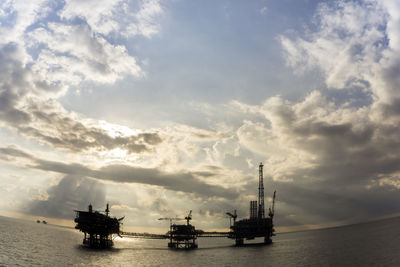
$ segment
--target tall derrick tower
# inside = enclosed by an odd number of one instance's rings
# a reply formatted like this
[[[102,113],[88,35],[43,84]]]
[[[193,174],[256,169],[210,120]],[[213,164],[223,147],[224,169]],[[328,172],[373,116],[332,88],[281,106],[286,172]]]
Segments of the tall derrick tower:
[[[261,219],[265,218],[264,198],[264,194],[263,175],[263,164],[264,163],[260,162],[259,169],[259,184],[258,204],[259,202],[258,211],[258,218]]]
[[[258,200],[250,201],[250,218],[236,221],[237,214],[227,213],[230,217],[234,219],[234,223],[229,226],[231,230],[228,235],[228,239],[229,238],[235,239],[235,245],[243,245],[245,239],[248,240],[254,239],[260,237],[264,237],[264,244],[270,244],[272,241],[271,237],[274,235],[273,221],[274,211],[275,195],[276,195],[274,191],[273,201],[272,205],[267,216],[265,215],[264,196],[263,171],[263,165],[262,161],[259,165],[259,179],[258,196]]]

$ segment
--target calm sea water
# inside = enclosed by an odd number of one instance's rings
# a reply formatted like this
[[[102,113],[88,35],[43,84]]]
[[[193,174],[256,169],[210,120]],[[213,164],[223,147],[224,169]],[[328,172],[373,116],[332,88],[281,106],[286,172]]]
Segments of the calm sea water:
[[[120,239],[116,240],[114,249],[99,251],[84,248],[80,245],[83,237],[77,230],[10,218],[0,217],[0,266],[400,266],[400,218],[395,218],[374,222],[336,228],[280,234],[274,237],[274,244],[265,246],[254,246],[234,247],[232,240],[221,238],[203,238],[198,240],[199,248],[191,251],[177,251],[167,249],[167,240]]]

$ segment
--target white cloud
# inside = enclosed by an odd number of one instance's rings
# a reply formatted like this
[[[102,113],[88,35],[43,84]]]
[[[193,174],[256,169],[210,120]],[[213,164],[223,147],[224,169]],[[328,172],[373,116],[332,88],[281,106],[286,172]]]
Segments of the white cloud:
[[[351,90],[358,87],[362,89],[363,95],[358,95],[373,104],[368,107],[374,109],[367,115],[376,123],[383,123],[394,126],[399,124],[400,118],[397,107],[400,100],[400,83],[399,74],[400,58],[398,54],[400,34],[399,27],[399,4],[395,1],[380,1],[351,2],[337,1],[332,3],[320,5],[315,20],[316,31],[308,31],[303,37],[289,38],[281,35],[281,41],[285,52],[287,64],[300,72],[315,68],[319,69],[325,78],[326,84],[329,88]]]
[[[68,85],[76,85],[83,81],[93,81],[103,83],[112,83],[128,75],[139,77],[145,74],[137,63],[135,57],[130,54],[124,44],[113,44],[113,37],[118,36],[123,38],[138,35],[150,37],[160,31],[159,18],[163,11],[159,1],[126,1],[122,0],[116,1],[79,1],[71,0],[60,3],[50,3],[46,0],[35,0],[28,3],[21,1],[6,1],[1,4],[2,11],[1,16],[4,21],[0,26],[0,32],[4,38],[0,41],[3,45],[12,42],[17,43],[32,55],[31,63],[34,65],[31,69],[43,79],[49,82],[51,86],[64,86],[64,93]]]
[[[365,81],[370,82],[375,72],[375,67],[381,60],[385,46],[384,41],[386,37],[385,33],[381,29],[386,25],[386,11],[378,4],[372,1],[366,1],[364,6],[355,2],[349,2],[335,1],[334,3],[324,4],[320,5],[315,19],[318,30],[309,33],[303,38],[297,38],[293,41],[284,36],[281,36],[281,41],[286,53],[287,64],[298,71],[304,71],[316,67],[320,69],[325,77],[327,86],[333,88],[339,89],[349,87],[353,84],[360,81]]]
[[[139,11],[136,15],[136,18],[138,22],[136,27],[131,24],[128,33],[135,34],[141,34],[147,37],[149,37],[159,32],[160,27],[157,21],[158,16],[162,14],[162,9],[158,0],[144,0],[143,4]]]
[[[159,21],[159,17],[164,13],[159,0],[127,1],[122,0],[112,1],[103,0],[101,1],[90,0],[86,1],[72,0],[68,0],[60,13],[60,17],[66,19],[71,20],[77,17],[85,20],[94,32],[106,35],[115,34],[120,34],[126,37],[137,35],[141,35],[149,37],[159,32],[160,28]]]
[[[49,10],[45,5],[49,0],[37,0],[27,1],[19,0],[13,1],[9,0],[7,1],[3,1],[0,4],[0,9],[3,11],[1,15],[3,17],[7,20],[14,16],[15,16],[15,20],[13,21],[12,25],[4,24],[0,26],[0,33],[2,37],[0,41],[3,45],[10,42],[24,43],[24,35],[27,28],[33,24],[39,19],[47,15]]]
[[[70,84],[77,84],[82,81],[91,81],[103,83],[111,83],[128,75],[138,76],[142,75],[141,69],[137,64],[135,58],[129,55],[125,47],[121,45],[116,46],[112,45],[103,38],[95,34],[86,25],[80,25],[68,26],[56,23],[50,23],[47,30],[40,28],[30,33],[31,40],[37,45],[42,43],[48,47],[42,50],[35,64],[35,70],[43,75],[46,79],[54,82],[61,81]]]
[[[67,0],[63,9],[59,13],[61,18],[70,20],[78,17],[86,20],[86,21],[93,31],[106,35],[119,30],[120,26],[114,17],[116,11],[118,6],[122,5],[123,0],[110,1],[104,0],[100,1],[96,0],[87,0],[83,1],[77,0]]]
[[[383,0],[382,2],[383,6],[387,8],[386,9],[390,17],[387,24],[387,28],[386,30],[388,34],[388,37],[390,40],[389,46],[394,50],[397,51],[400,49],[400,4],[398,1],[394,0]]]

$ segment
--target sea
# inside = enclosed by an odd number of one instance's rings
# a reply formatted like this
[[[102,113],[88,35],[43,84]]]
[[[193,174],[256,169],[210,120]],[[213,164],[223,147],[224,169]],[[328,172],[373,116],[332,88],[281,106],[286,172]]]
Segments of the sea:
[[[120,238],[116,238],[114,248],[107,250],[93,250],[81,246],[83,234],[75,229],[5,217],[0,217],[0,266],[208,266],[347,266],[400,266],[400,217],[353,225],[324,229],[287,233],[277,233],[271,245],[263,245],[251,244],[236,248],[232,240],[225,238],[198,238],[198,249],[192,250],[172,250],[167,248],[167,240]]]

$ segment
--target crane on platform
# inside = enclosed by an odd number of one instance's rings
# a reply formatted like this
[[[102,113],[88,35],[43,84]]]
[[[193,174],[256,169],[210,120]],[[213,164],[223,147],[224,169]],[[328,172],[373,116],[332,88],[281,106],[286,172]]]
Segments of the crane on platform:
[[[272,219],[274,215],[275,200],[276,196],[276,190],[275,190],[273,195],[272,204],[272,205],[269,209],[269,215]]]
[[[227,212],[225,213],[229,216],[230,220],[230,224],[232,227],[232,218],[234,223],[235,224],[237,216],[237,213],[235,209],[233,213],[233,214],[229,212]]]
[[[192,210],[190,210],[188,214],[184,219],[187,221],[187,225],[189,225],[189,221],[192,219],[191,214],[192,214]]]

